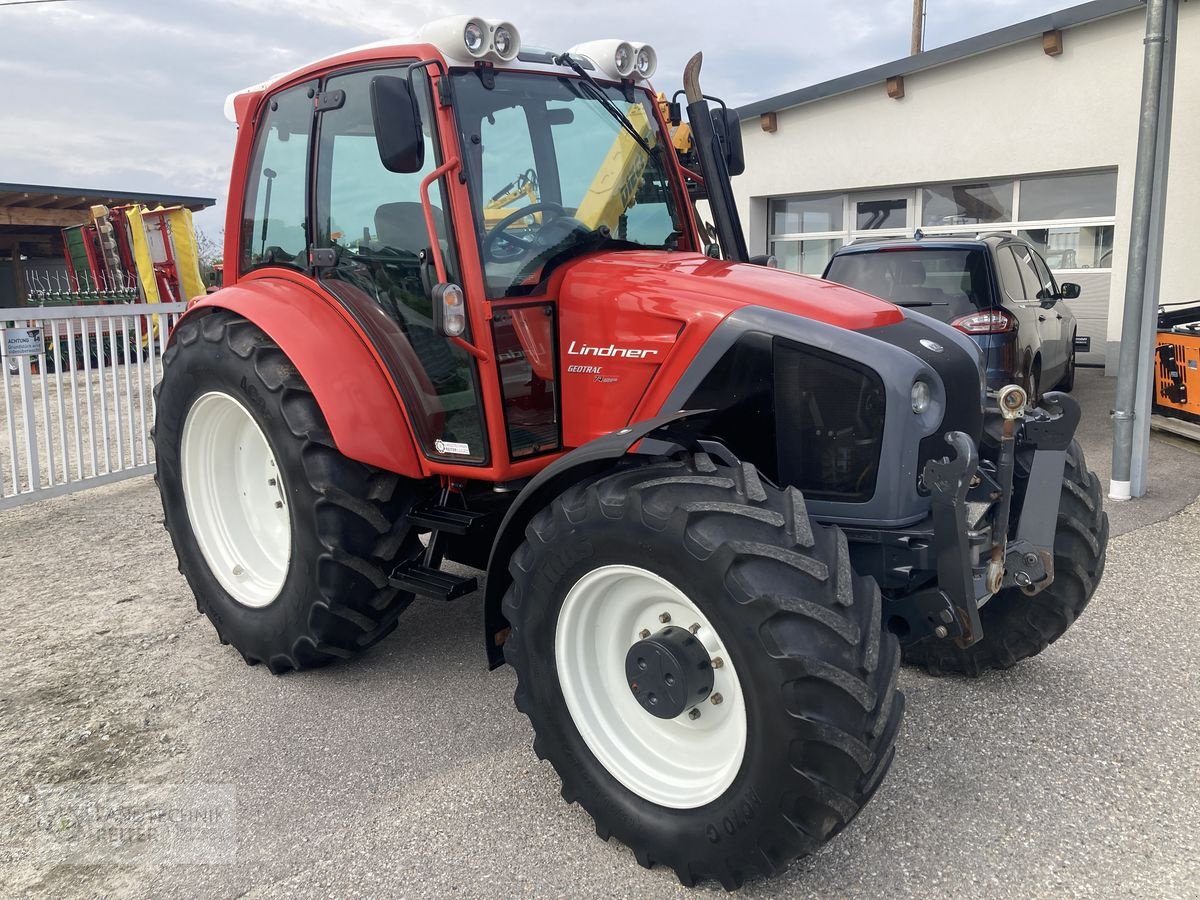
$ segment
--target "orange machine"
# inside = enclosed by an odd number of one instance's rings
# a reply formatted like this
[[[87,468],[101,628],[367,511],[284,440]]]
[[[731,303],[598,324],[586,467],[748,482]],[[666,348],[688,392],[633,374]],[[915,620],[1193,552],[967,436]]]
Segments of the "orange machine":
[[[1156,372],[1154,401],[1155,413],[1200,422],[1200,303],[1193,303],[1186,306],[1160,309],[1156,353]]]

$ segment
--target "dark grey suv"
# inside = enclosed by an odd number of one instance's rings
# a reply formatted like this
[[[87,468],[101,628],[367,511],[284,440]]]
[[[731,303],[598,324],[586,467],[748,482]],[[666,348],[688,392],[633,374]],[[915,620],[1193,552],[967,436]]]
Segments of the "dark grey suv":
[[[1064,301],[1080,296],[1077,283],[1057,283],[1041,255],[1028,243],[1010,234],[1000,233],[971,238],[936,238],[888,239],[858,242],[835,251],[823,277],[931,316],[949,324],[972,337],[986,356],[988,387],[995,389],[1014,382],[1025,386],[1034,400],[1046,389],[1071,390],[1074,384],[1076,319]]]

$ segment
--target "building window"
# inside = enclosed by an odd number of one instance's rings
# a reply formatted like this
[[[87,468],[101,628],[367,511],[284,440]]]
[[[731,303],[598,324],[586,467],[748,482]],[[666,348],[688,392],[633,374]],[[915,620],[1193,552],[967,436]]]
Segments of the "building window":
[[[909,188],[883,188],[876,191],[773,198],[769,201],[768,248],[779,259],[781,268],[821,275],[835,249],[851,241],[910,235],[917,222],[927,236],[973,237],[985,232],[1011,232],[1034,244],[1054,271],[1111,269],[1115,224],[1117,170],[1108,170],[941,183]]]
[[[771,232],[775,235],[842,231],[843,225],[844,195],[828,195],[803,198],[779,198],[771,200]]]
[[[1114,225],[1078,226],[1066,225],[1044,228],[1024,229],[1018,232],[1019,236],[1032,243],[1053,270],[1072,269],[1111,268],[1114,233]]]
[[[922,225],[928,227],[951,226],[1000,223],[1013,221],[1013,181],[999,181],[930,185],[923,189]]]
[[[771,251],[778,259],[780,268],[791,271],[820,276],[837,248],[844,243],[839,239],[785,240],[772,242]]]
[[[858,201],[856,205],[856,226],[858,230],[903,229],[907,227],[908,200],[904,198],[888,199]]]
[[[1047,220],[1115,217],[1116,182],[1117,172],[1109,171],[1020,178],[1019,220],[1026,222],[1039,222]]]
[[[781,268],[806,274],[821,275],[833,253],[845,240],[844,226],[846,199],[844,194],[794,198],[788,197],[771,199],[769,208],[770,252],[777,257]]]

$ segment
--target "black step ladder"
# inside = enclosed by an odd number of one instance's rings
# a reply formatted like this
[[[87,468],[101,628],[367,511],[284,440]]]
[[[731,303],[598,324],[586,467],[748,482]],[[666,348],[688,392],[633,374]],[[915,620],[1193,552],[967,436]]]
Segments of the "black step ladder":
[[[444,550],[442,534],[466,536],[486,518],[485,514],[447,505],[450,498],[449,488],[444,488],[437,503],[418,504],[409,511],[408,518],[414,527],[429,529],[431,535],[423,555],[397,565],[390,575],[389,582],[393,587],[427,599],[449,602],[472,593],[478,589],[478,580],[475,576],[462,577],[440,570]]]

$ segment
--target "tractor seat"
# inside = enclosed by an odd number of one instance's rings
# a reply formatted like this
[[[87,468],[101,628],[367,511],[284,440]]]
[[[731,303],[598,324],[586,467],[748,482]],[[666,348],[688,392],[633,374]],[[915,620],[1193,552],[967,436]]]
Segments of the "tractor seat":
[[[382,245],[398,250],[405,250],[416,254],[430,246],[422,205],[418,202],[408,201],[399,201],[381,205],[377,208],[374,218],[377,237]],[[438,207],[432,206],[435,225],[440,243],[444,241],[444,216]]]

